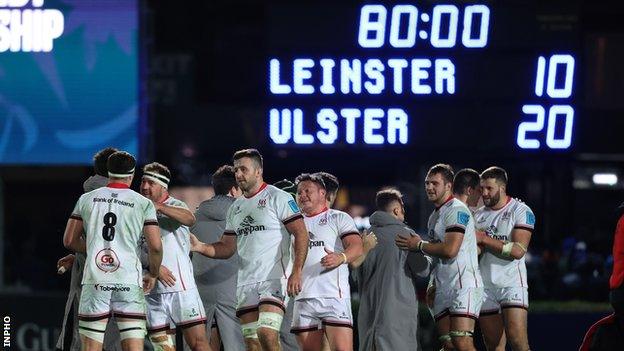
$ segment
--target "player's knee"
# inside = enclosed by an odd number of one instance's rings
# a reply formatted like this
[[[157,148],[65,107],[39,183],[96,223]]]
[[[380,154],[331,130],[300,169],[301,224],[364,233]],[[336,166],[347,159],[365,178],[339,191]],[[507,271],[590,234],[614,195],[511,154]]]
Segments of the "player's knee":
[[[208,339],[204,331],[204,325],[199,325],[189,329],[185,331],[184,337],[189,347],[192,351],[200,351],[209,350],[209,344]]]
[[[264,327],[259,327],[257,331],[258,339],[262,345],[271,345],[276,343],[279,342],[279,331],[272,329]]]
[[[529,349],[528,340],[522,337],[514,336],[508,336],[507,342],[508,341],[513,351],[528,351]]]
[[[458,350],[471,350],[473,347],[473,331],[450,331],[449,334],[451,338],[453,346]]]
[[[165,331],[152,334],[150,334],[149,339],[153,347],[154,351],[174,351],[175,348],[172,335],[168,335]]]
[[[145,320],[130,320],[126,321],[118,321],[118,326],[120,333],[120,340],[131,339],[144,339],[147,333]]]
[[[106,327],[106,323],[101,321],[85,321],[79,320],[79,334],[87,338],[91,339],[100,343],[103,343],[104,339],[104,335]]]
[[[283,318],[281,314],[273,312],[260,312],[259,315],[257,324],[258,326],[257,332],[260,343],[264,345],[274,345],[279,342],[279,333]]]

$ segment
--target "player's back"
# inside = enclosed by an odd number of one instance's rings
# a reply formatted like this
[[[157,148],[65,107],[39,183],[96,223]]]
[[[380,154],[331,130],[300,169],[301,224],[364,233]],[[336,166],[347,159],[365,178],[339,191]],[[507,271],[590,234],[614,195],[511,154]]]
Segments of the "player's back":
[[[82,284],[100,284],[104,283],[141,285],[140,239],[144,225],[157,225],[155,210],[153,204],[146,198],[122,184],[113,183],[108,186],[94,190],[81,196],[71,216],[82,220],[85,232],[87,255],[85,271]]]

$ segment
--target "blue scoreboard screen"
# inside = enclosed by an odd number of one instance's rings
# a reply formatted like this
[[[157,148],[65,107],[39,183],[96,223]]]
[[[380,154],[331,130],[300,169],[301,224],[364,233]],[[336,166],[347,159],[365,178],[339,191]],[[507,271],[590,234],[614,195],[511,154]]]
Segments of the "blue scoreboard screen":
[[[478,149],[497,148],[519,152],[565,152],[575,149],[579,120],[584,117],[577,105],[578,85],[581,65],[578,58],[580,43],[578,11],[574,6],[539,8],[531,3],[449,2],[410,1],[401,3],[319,4],[311,3],[292,5],[283,2],[269,11],[269,33],[266,76],[267,104],[265,119],[270,143],[279,148],[333,148],[348,149],[390,147],[395,149],[468,148]]]
[[[139,150],[138,129],[139,124],[138,11],[136,0],[0,0],[0,164],[90,164],[93,154],[105,146],[115,146],[136,154]]]

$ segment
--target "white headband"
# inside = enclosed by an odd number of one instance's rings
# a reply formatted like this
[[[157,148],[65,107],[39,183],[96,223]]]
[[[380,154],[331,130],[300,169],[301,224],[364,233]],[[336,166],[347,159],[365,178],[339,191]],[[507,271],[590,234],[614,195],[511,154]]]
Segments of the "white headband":
[[[111,178],[123,178],[128,177],[134,174],[135,168],[134,168],[127,172],[128,173],[123,174],[108,172],[108,177]]]
[[[166,189],[168,189],[168,184],[170,180],[166,176],[153,172],[144,172],[143,177],[144,178],[149,179],[164,187]]]

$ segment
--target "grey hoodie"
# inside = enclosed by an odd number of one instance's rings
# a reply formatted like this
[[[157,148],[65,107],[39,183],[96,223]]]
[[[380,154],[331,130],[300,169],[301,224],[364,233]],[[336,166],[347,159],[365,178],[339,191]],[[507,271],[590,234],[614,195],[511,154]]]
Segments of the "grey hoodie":
[[[409,253],[398,248],[395,243],[396,235],[406,236],[415,233],[412,229],[385,211],[377,211],[370,217],[371,229],[377,237],[378,243],[376,247],[370,251],[365,260],[356,273],[360,295],[360,302],[358,316],[359,350],[417,350],[419,346],[417,340],[418,318],[418,302],[415,281],[416,277],[425,277],[429,272],[429,262],[421,253]]]
[[[193,267],[196,283],[204,301],[213,303],[222,302],[236,304],[236,298],[237,276],[239,265],[239,257],[236,252],[232,257],[226,260],[221,260],[211,259],[199,254],[194,254],[192,258]],[[227,211],[235,199],[231,197],[223,195],[217,195],[212,198],[201,203],[198,207],[195,213],[196,221],[195,225],[191,227],[191,232],[196,235],[199,240],[205,243],[211,243],[219,241],[225,229]]]

